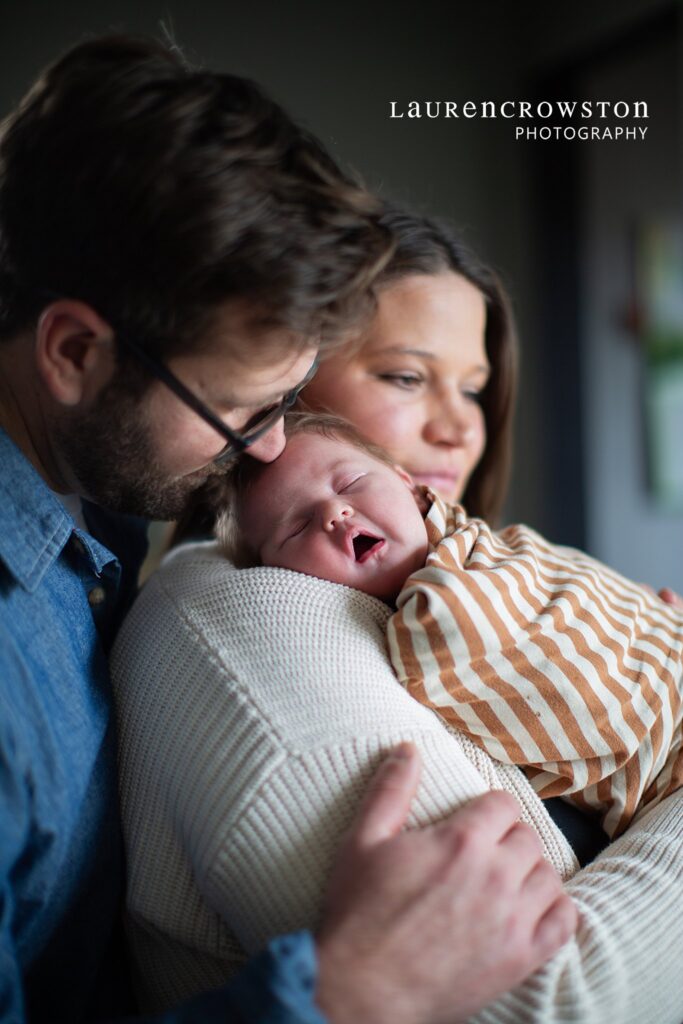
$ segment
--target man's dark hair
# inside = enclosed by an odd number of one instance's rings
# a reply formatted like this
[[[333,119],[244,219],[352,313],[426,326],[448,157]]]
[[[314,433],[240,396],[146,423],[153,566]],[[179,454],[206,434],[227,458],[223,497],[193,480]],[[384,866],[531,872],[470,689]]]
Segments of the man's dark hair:
[[[90,304],[115,330],[127,333],[157,356],[190,347],[209,329],[219,307],[230,300],[246,300],[256,326],[281,326],[300,336],[302,345],[320,337],[324,345],[362,315],[369,300],[369,287],[388,254],[387,234],[378,224],[378,202],[349,176],[341,172],[318,140],[299,126],[254,83],[239,77],[190,68],[176,51],[150,39],[112,35],[77,45],[43,73],[15,112],[3,124],[0,139],[0,339],[12,337],[29,328],[52,297],[76,298]]]

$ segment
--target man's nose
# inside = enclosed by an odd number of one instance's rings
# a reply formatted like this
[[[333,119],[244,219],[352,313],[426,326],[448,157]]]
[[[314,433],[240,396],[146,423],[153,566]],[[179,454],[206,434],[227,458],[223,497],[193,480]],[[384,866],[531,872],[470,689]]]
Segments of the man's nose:
[[[285,448],[286,442],[284,431],[284,420],[279,420],[269,431],[253,443],[248,449],[248,454],[252,457],[260,461],[267,463],[274,461],[282,452]]]
[[[334,499],[329,499],[322,504],[321,509],[321,517],[323,529],[327,532],[332,532],[342,526],[345,520],[349,518],[353,515],[354,511],[351,505],[346,501],[337,495]]]

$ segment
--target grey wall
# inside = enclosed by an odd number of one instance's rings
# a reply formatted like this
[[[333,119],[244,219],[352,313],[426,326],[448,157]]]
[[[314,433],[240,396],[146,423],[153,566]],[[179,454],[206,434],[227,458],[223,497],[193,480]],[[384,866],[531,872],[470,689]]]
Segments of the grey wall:
[[[652,223],[681,223],[681,183],[683,179],[683,149],[678,129],[683,125],[683,107],[672,85],[677,75],[677,40],[662,38],[626,58],[590,72],[590,86],[603,94],[623,94],[634,76],[648,83],[646,97],[659,119],[652,124],[648,148],[636,147],[625,161],[616,149],[597,147],[585,161],[582,174],[585,197],[582,257],[583,297],[584,438],[588,545],[609,563],[631,578],[667,583],[683,593],[683,511],[656,500],[648,487],[647,420],[645,415],[646,359],[642,341],[624,326],[624,307],[631,293],[636,232]]]
[[[429,1],[418,3],[347,1],[336,5],[311,0],[240,3],[212,0],[98,0],[97,4],[64,0],[60,3],[0,3],[0,36],[3,41],[3,60],[0,66],[0,113],[10,109],[44,62],[84,35],[113,28],[156,33],[161,17],[171,22],[178,40],[188,52],[208,65],[254,76],[331,145],[339,158],[358,167],[374,187],[453,219],[464,228],[469,239],[502,273],[513,293],[520,323],[523,375],[518,432],[518,456],[509,513],[553,529],[543,518],[543,477],[536,454],[546,383],[535,371],[538,352],[550,339],[539,335],[535,317],[538,295],[531,226],[535,200],[529,171],[533,145],[515,142],[510,126],[499,121],[390,121],[388,115],[389,100],[524,98],[540,75],[667,6],[667,0],[555,0],[539,0]]]

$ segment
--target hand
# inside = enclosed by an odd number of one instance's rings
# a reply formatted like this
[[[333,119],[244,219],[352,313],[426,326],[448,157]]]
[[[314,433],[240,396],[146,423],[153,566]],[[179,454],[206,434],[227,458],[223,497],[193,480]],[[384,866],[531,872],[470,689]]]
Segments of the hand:
[[[668,587],[662,588],[657,592],[655,592],[654,588],[648,584],[642,584],[640,585],[653,596],[657,596],[665,603],[683,608],[683,598],[670,588]]]
[[[683,598],[670,588],[666,587],[659,590],[658,595],[663,602],[678,606],[683,608]]]
[[[543,858],[540,842],[531,829],[518,821],[519,808],[511,795],[493,791],[475,799],[443,823],[420,831],[401,832],[420,778],[418,750],[405,743],[381,765],[351,830],[341,846],[329,888],[318,938],[319,968],[318,1003],[333,1024],[419,1024],[444,1024],[465,1019],[497,996],[515,986],[553,954],[574,933],[578,918],[573,904],[563,892],[559,877]]]

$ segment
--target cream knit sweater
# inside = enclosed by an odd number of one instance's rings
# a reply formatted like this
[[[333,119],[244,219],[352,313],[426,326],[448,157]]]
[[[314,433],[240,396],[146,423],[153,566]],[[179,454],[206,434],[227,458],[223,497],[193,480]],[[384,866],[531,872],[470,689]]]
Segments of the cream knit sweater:
[[[279,569],[233,570],[210,544],[188,546],[173,554],[148,583],[122,628],[112,660],[120,723],[122,800],[129,875],[128,909],[140,991],[147,1009],[161,1009],[200,990],[223,982],[272,935],[315,925],[321,895],[338,840],[382,754],[402,739],[415,739],[423,754],[424,775],[410,824],[432,823],[488,787],[511,791],[545,844],[547,856],[565,878],[582,914],[578,935],[528,981],[475,1017],[480,1022],[556,1022],[678,1024],[683,1020],[683,798],[675,794],[649,814],[586,869],[576,874],[573,854],[518,768],[497,764],[466,739],[452,735],[430,711],[416,704],[396,682],[384,652],[388,607],[356,591]]]

